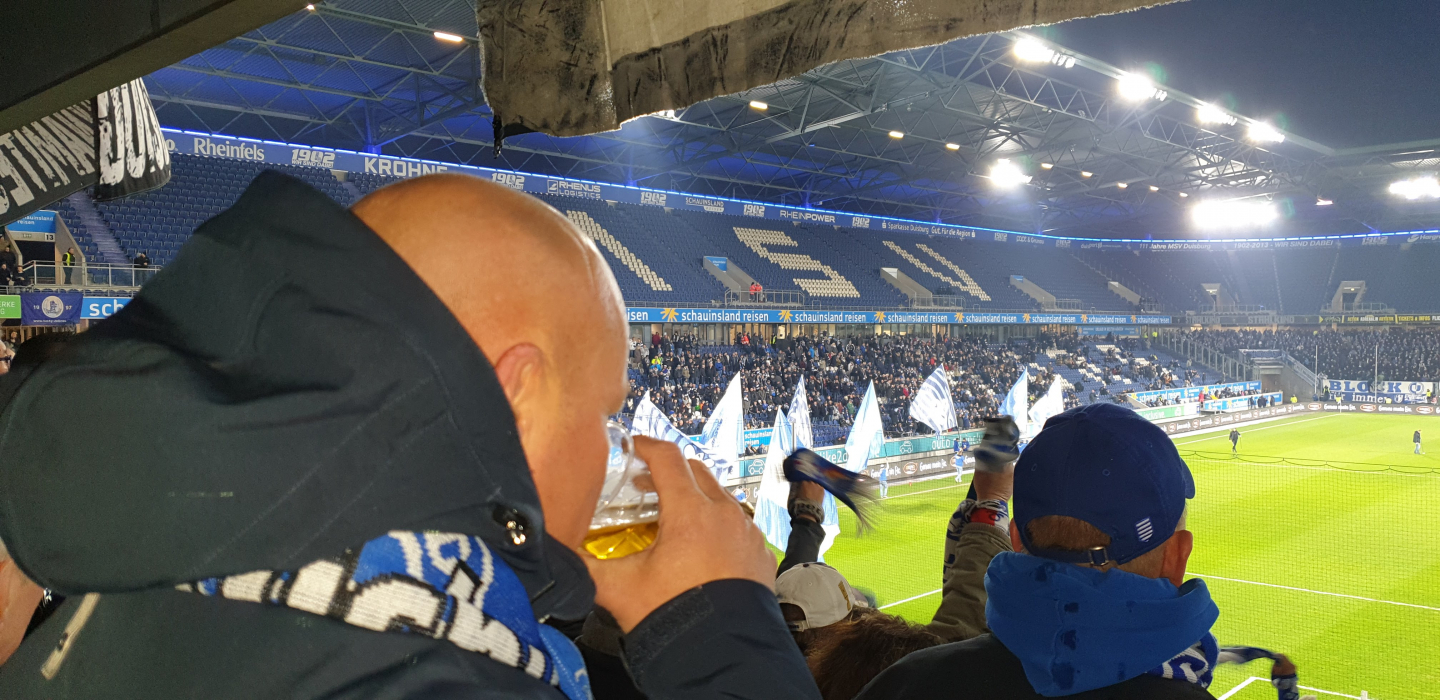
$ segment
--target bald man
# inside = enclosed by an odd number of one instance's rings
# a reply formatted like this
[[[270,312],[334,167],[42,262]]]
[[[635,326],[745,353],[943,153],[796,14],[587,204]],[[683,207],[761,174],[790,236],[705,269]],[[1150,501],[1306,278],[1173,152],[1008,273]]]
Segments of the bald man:
[[[638,687],[652,697],[818,698],[770,591],[774,564],[758,532],[702,466],[686,463],[672,446],[640,439],[636,450],[650,464],[662,505],[659,536],[648,551],[605,563],[578,554],[603,481],[608,448],[604,424],[625,399],[625,316],[615,281],[596,248],[558,213],[526,196],[464,176],[430,176],[381,189],[348,211],[296,179],[265,172],[231,209],[203,225],[175,259],[123,310],[76,339],[65,353],[0,381],[0,536],[27,577],[70,598],[20,648],[0,674],[0,697],[581,698],[589,694],[583,662],[570,642],[543,621],[575,621],[602,604],[625,630],[626,664]]]

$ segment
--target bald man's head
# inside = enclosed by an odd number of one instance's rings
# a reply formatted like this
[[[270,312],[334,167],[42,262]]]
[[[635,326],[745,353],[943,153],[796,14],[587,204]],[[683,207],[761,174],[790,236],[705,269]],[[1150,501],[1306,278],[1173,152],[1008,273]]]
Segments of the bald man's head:
[[[353,212],[393,248],[453,313],[494,367],[513,410],[550,533],[571,548],[579,545],[599,496],[608,451],[604,430],[605,417],[619,410],[625,396],[626,320],[618,286],[595,245],[565,217],[533,197],[466,175],[439,174],[403,181],[372,193],[353,206]]]

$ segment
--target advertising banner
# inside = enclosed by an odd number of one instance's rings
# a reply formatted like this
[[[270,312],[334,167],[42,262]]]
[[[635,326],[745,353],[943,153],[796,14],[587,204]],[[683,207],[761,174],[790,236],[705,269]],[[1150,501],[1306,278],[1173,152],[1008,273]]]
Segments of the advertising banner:
[[[23,241],[54,242],[56,232],[56,211],[42,210],[33,212],[5,226],[12,238]]]
[[[17,295],[0,295],[0,319],[11,319],[22,318],[21,305],[21,296]]]
[[[1117,317],[1133,323],[1154,324],[1170,324],[1171,316],[1151,315],[1120,316],[1089,314],[1050,314],[951,312],[859,311],[830,311],[779,309],[697,308],[653,308],[631,307],[626,310],[630,323],[761,323],[794,324],[998,324],[1024,325],[1061,324],[1067,325],[1112,324]]]
[[[411,177],[438,172],[464,172],[531,194],[559,195],[787,222],[802,222],[887,232],[898,232],[994,242],[1026,247],[1047,246],[1063,249],[1186,251],[1311,248],[1412,243],[1424,240],[1440,240],[1440,229],[1297,238],[1185,240],[1140,240],[1072,238],[908,220],[704,196],[428,160],[379,155],[173,129],[161,129],[170,152],[279,164],[319,167],[393,177]],[[1127,324],[1163,323],[1158,321],[1137,321],[1128,316],[1109,316],[1111,320],[1092,323]],[[1019,321],[976,321],[972,323],[1015,323]]]
[[[1246,392],[1255,392],[1261,389],[1260,381],[1252,381],[1193,387],[1186,387],[1138,392],[1134,393],[1133,397],[1143,403],[1158,399],[1171,400],[1187,400],[1198,399],[1201,394],[1212,395],[1225,391]]]
[[[80,309],[83,298],[80,293],[60,292],[43,292],[39,293],[25,293],[21,295],[22,324],[34,326],[51,326],[72,325],[80,319]]]
[[[1253,409],[1261,397],[1265,397],[1272,406],[1283,402],[1284,398],[1280,392],[1274,392],[1265,394],[1211,400],[1204,402],[1201,407],[1202,411],[1221,412],[1231,412],[1249,409]]]
[[[1117,337],[1132,338],[1140,336],[1140,332],[1137,326],[1088,326],[1081,329],[1080,335],[1090,337],[1098,336],[1101,337],[1113,334]]]
[[[127,297],[84,297],[80,314],[80,319],[101,319],[106,318],[123,308],[131,299]]]
[[[1338,398],[1348,402],[1381,404],[1388,403],[1418,404],[1428,402],[1434,389],[1434,382],[1398,381],[1383,381],[1377,384],[1370,381],[1340,380],[1328,380],[1327,387],[1332,398]]]

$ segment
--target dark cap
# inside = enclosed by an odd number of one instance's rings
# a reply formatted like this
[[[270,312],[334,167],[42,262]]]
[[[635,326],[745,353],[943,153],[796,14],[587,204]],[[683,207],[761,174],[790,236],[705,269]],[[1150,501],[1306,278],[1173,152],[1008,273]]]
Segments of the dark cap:
[[[1150,551],[1168,539],[1182,518],[1187,500],[1196,494],[1190,471],[1165,432],[1130,409],[1111,404],[1092,404],[1071,409],[1052,417],[1022,453],[1016,466],[1014,485],[1015,521],[1022,544],[1031,555],[1076,564],[1123,564]],[[1027,525],[1034,519],[1050,515],[1066,516],[1087,522],[1111,537],[1110,546],[1088,551],[1038,549],[1031,543]]]

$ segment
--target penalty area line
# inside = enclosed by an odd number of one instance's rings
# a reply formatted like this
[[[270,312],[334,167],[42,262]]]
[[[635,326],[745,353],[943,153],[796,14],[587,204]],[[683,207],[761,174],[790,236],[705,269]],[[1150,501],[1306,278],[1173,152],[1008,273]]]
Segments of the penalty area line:
[[[1345,594],[1260,582],[1202,574],[1191,571],[1189,575],[1208,580],[1212,579],[1294,591],[1357,600],[1367,602],[1377,603],[1414,608],[1436,612],[1440,612],[1440,607],[1435,607],[1416,604],[1385,600]]]

